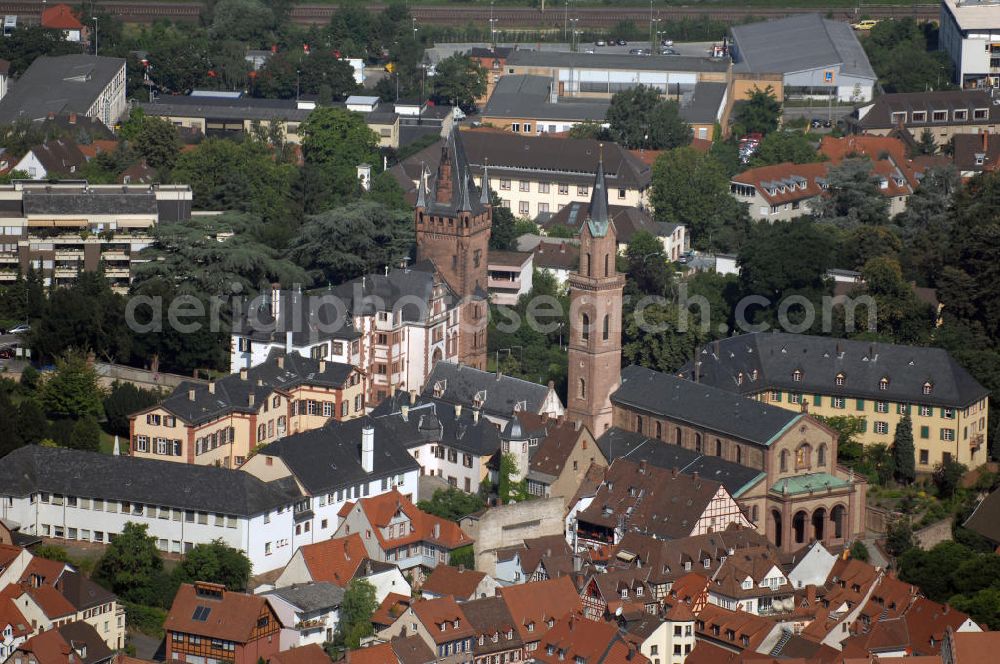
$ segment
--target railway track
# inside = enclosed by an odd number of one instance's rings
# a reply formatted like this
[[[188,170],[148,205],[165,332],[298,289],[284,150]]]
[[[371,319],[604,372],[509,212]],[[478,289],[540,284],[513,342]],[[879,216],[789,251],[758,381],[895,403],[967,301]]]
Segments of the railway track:
[[[620,21],[629,20],[641,25],[650,18],[650,9],[645,7],[578,7],[567,13],[564,7],[557,6],[542,13],[538,8],[516,7],[494,8],[492,15],[498,26],[505,28],[563,28],[567,18],[577,18],[579,28],[610,28]],[[774,8],[750,7],[665,6],[658,8],[654,7],[654,15],[667,19],[707,17],[724,22],[737,22],[748,17],[776,18],[798,13],[817,12],[843,19],[856,18],[855,9],[846,7],[830,8]],[[98,6],[130,23],[151,23],[160,19],[194,22],[198,20],[203,5],[197,2],[129,2],[114,0],[96,2]],[[453,6],[413,6],[410,11],[418,24],[457,25],[488,22],[491,16],[489,8]],[[915,4],[910,6],[894,5],[871,5],[863,7],[862,14],[876,18],[899,18],[911,16],[921,20],[935,20],[939,14],[939,4]],[[338,7],[334,5],[320,5],[300,4],[291,9],[291,19],[299,25],[326,24]],[[43,6],[41,0],[0,1],[0,13],[37,17]]]

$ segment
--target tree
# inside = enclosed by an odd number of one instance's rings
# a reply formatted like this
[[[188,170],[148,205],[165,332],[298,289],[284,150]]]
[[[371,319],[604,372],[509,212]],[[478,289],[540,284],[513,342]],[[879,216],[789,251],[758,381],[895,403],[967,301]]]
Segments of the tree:
[[[447,489],[436,489],[430,501],[424,500],[418,502],[417,507],[424,512],[457,522],[460,518],[478,511],[485,506],[484,501],[477,495],[466,493],[456,488],[452,487]]]
[[[46,411],[54,416],[78,419],[88,415],[96,417],[103,415],[103,391],[99,385],[97,373],[81,353],[68,352],[56,361],[56,370],[44,384],[42,392],[42,403]]]
[[[42,408],[37,399],[33,398],[24,398],[17,408],[16,428],[24,445],[37,444],[48,436],[49,424]]]
[[[872,163],[867,157],[860,159],[846,159],[840,164],[829,169],[827,179],[828,195],[819,198],[812,208],[815,215],[818,219],[848,228],[861,224],[879,225],[887,223],[889,219],[889,200],[881,194],[875,181],[872,177]]]
[[[752,168],[789,162],[800,164],[822,161],[823,157],[817,151],[810,138],[801,132],[791,131],[781,131],[767,134],[761,141],[748,166]]]
[[[250,579],[251,563],[243,551],[229,546],[220,539],[207,544],[203,543],[198,544],[185,554],[184,558],[175,570],[174,577],[178,584],[205,581],[224,585],[230,591],[245,592]]]
[[[921,133],[916,148],[917,154],[924,155],[934,155],[937,151],[937,145],[933,134],[930,129],[926,128]]]
[[[517,229],[517,222],[512,211],[509,207],[502,205],[499,197],[496,193],[491,191],[491,197],[493,208],[492,224],[489,244],[490,250],[507,251],[512,250],[518,236]]]
[[[695,247],[706,250],[729,250],[738,245],[749,223],[745,204],[738,203],[729,192],[729,180],[716,160],[689,147],[680,147],[664,152],[653,164],[651,203],[658,221],[686,224]]]
[[[865,418],[860,416],[835,416],[831,417],[821,417],[823,423],[832,428],[838,433],[837,463],[851,467],[861,461],[864,450],[863,445],[857,441],[857,436],[864,431],[865,423]]]
[[[864,285],[854,290],[859,294],[866,294],[875,300],[876,310],[876,329],[880,336],[901,344],[922,344],[929,340],[935,329],[937,313],[932,306],[918,299],[912,287],[903,277],[901,268],[897,260],[885,257],[871,258],[864,266],[861,272]]]
[[[891,478],[895,475],[894,462],[892,453],[888,445],[879,443],[866,446],[864,453],[864,462],[874,473],[880,486],[886,486]]]
[[[432,96],[437,103],[458,106],[468,113],[475,110],[477,100],[485,96],[487,88],[487,71],[476,61],[461,53],[456,53],[451,56],[443,59],[435,66],[435,75],[432,80]]]
[[[69,563],[70,561],[68,554],[65,548],[56,545],[48,544],[40,544],[32,549],[32,554],[37,557],[58,562]]]
[[[890,555],[897,557],[901,556],[911,549],[915,546],[911,524],[906,516],[889,522],[886,533],[886,548]]]
[[[611,140],[610,131],[605,127],[603,122],[595,120],[587,120],[577,123],[572,126],[568,133],[568,137],[576,139]]]
[[[915,457],[912,423],[909,413],[905,413],[895,429],[892,448],[896,481],[905,485],[913,482],[916,478],[915,463]]]
[[[508,453],[502,455],[499,473],[498,494],[501,504],[505,504],[524,501],[527,497],[527,493],[524,484],[524,480],[519,481],[513,480],[517,473],[517,462],[515,458],[512,454]]]
[[[107,426],[110,433],[125,436],[130,435],[129,420],[130,415],[158,403],[161,397],[159,392],[136,387],[133,383],[115,381],[104,401],[104,409],[107,419]]]
[[[672,269],[662,244],[658,238],[643,229],[632,236],[625,254],[627,265],[626,273],[627,281],[626,290],[635,296],[650,295],[666,296],[673,280]]]
[[[333,107],[321,107],[313,110],[299,129],[302,139],[302,149],[307,168],[302,171],[301,186],[307,191],[303,192],[314,201],[307,211],[321,211],[349,198],[357,197],[361,190],[357,175],[357,166],[362,163],[377,164],[381,161],[378,155],[378,137],[365,123],[363,117],[359,114]]]
[[[936,49],[937,37],[937,28],[929,24],[920,25],[911,17],[896,20],[879,22],[863,41],[864,48],[882,87],[888,93],[917,92],[950,88],[952,79],[952,65],[946,53]]]
[[[870,556],[867,546],[861,540],[857,540],[850,546],[850,554],[851,558],[858,560],[862,562],[866,562],[869,560]]]
[[[85,415],[76,421],[73,428],[71,442],[70,446],[75,449],[96,452],[100,450],[100,443],[101,431],[100,426],[96,418],[92,415]]]
[[[762,90],[756,87],[752,91],[748,91],[748,99],[741,102],[736,106],[734,121],[737,126],[739,134],[754,133],[767,134],[776,130],[779,124],[781,116],[781,103],[776,98],[774,90],[770,85]]]
[[[215,0],[212,10],[211,32],[216,39],[229,39],[258,46],[262,45],[274,23],[274,15],[265,3],[258,0]]]
[[[354,579],[347,586],[340,606],[340,622],[337,629],[337,643],[349,649],[357,648],[361,639],[373,634],[371,619],[377,607],[375,587],[365,579]]]
[[[15,408],[8,395],[4,392],[0,392],[0,459],[22,446],[22,439],[19,434]]]
[[[97,564],[94,573],[95,580],[101,583],[124,600],[141,604],[152,605],[158,603],[157,588],[163,568],[163,564],[156,547],[156,539],[147,533],[148,525],[127,522],[118,536],[114,538]]]
[[[614,94],[605,119],[609,127],[608,132],[612,140],[630,149],[670,149],[690,144],[692,134],[691,129],[680,116],[678,103],[662,100],[658,88],[639,85]]]
[[[150,167],[158,169],[164,168],[169,170],[175,163],[181,147],[181,141],[173,124],[161,118],[146,116],[135,134],[132,145]]]
[[[933,476],[933,480],[938,490],[939,496],[946,499],[954,496],[958,488],[962,478],[968,470],[966,466],[952,459],[937,465],[934,470]]]

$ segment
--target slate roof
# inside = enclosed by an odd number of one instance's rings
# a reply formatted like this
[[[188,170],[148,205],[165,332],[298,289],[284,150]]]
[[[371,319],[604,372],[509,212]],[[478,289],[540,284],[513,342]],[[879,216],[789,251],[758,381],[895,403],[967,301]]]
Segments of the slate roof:
[[[508,55],[507,64],[511,66],[544,67],[572,67],[578,69],[606,69],[626,71],[699,72],[724,72],[728,70],[729,63],[723,59],[687,56],[653,56],[637,57],[631,54],[570,52],[517,50]]]
[[[704,124],[713,123],[719,121],[728,90],[728,85],[724,82],[715,82],[703,81],[695,84],[692,89],[682,92],[680,102],[680,117],[690,124]]]
[[[69,111],[86,114],[102,91],[106,88],[125,65],[125,59],[80,54],[82,55],[40,56],[35,59],[0,102],[0,123],[9,123],[21,118],[32,120],[43,120],[51,113]]]
[[[39,633],[19,646],[18,651],[32,653],[39,664],[93,664],[110,661],[112,654],[105,642],[92,625],[82,621],[76,621]],[[86,657],[81,657],[79,652],[75,648],[86,649]],[[70,657],[71,651],[73,655],[72,661]]]
[[[326,582],[314,582],[305,584],[297,584],[268,591],[262,594],[266,596],[275,596],[280,598],[305,613],[325,610],[334,607],[339,607],[343,599],[345,591],[342,587]]]
[[[547,386],[506,375],[493,373],[450,362],[438,362],[434,367],[424,386],[422,397],[432,397],[447,403],[458,404],[470,409],[475,408],[477,394],[483,396],[481,408],[485,413],[503,418],[511,418],[517,409],[536,413],[541,410],[550,390]]]
[[[245,472],[211,466],[201,466],[127,456],[114,456],[93,452],[31,445],[20,448],[8,454],[0,463],[0,486],[7,495],[23,496],[42,491],[80,497],[124,501],[245,516],[252,516],[293,502],[299,495],[293,483],[279,481],[267,483]]]
[[[75,172],[75,169],[80,167],[88,160],[80,149],[73,141],[58,139],[54,139],[32,147],[30,150],[49,175],[53,176],[61,174],[66,175]]]
[[[983,90],[943,90],[921,92],[884,94],[875,98],[870,106],[861,107],[857,112],[859,116],[857,124],[861,130],[882,129],[891,129],[897,127],[898,123],[892,121],[892,112],[907,112],[905,126],[918,133],[925,127],[975,125],[995,124],[1000,116],[1000,107],[993,106],[990,94]],[[926,111],[926,122],[913,122],[912,115],[913,110]],[[952,112],[956,109],[965,109],[967,113],[967,120],[955,120]],[[947,110],[947,120],[934,121],[933,110]],[[978,108],[988,110],[988,119],[975,119],[973,111]]]
[[[617,241],[627,244],[637,232],[644,231],[656,236],[670,236],[676,225],[655,221],[648,211],[636,207],[608,205],[608,214],[615,227]],[[589,203],[574,201],[569,203],[540,225],[547,231],[557,226],[564,227],[578,234],[583,222],[588,216]],[[536,249],[545,246],[551,252],[551,244],[541,241]]]
[[[423,184],[417,186],[423,188],[425,199],[425,212],[432,215],[453,216],[460,212],[464,211],[475,217],[483,213],[485,209],[481,200],[481,192],[474,182],[466,154],[462,132],[452,130],[439,149],[439,157],[436,167],[430,170],[429,176],[422,180]]]
[[[588,435],[582,427],[578,428],[578,423],[564,418],[557,419],[530,413],[519,413],[518,418],[524,430],[533,432],[530,437],[539,439],[537,444],[529,446],[529,474],[540,473],[549,477],[559,477],[565,468],[569,457],[574,451],[582,436]]]
[[[113,602],[117,600],[116,596],[79,572],[68,572],[61,575],[55,585],[56,589],[79,611]]]
[[[973,512],[963,525],[997,545],[1000,545],[1000,491],[994,491],[981,500]]]
[[[323,427],[283,438],[268,445],[259,452],[264,455],[280,457],[298,481],[310,495],[320,495],[365,482],[418,470],[419,466],[397,438],[396,428],[384,426],[381,418],[364,417],[342,422],[333,421]],[[360,448],[363,428],[370,425],[375,429],[374,442],[375,448],[373,473],[367,473],[362,466]]]
[[[756,444],[766,446],[802,416],[798,413],[757,402],[712,385],[709,381],[697,383],[635,365],[631,365],[622,371],[621,387],[611,395],[612,402],[621,406],[635,408]]]
[[[490,130],[461,130],[464,151],[472,174],[480,177],[487,162],[491,178],[529,178],[539,181],[589,187],[593,182],[602,151],[600,142],[595,140],[562,138],[547,136],[528,136]],[[634,155],[614,143],[605,143],[603,149],[603,165],[608,188],[647,189],[651,180],[652,168]],[[441,143],[436,143],[389,169],[406,192],[415,191],[422,163],[433,174],[440,159]]]
[[[697,355],[701,384],[747,395],[771,389],[779,389],[810,394],[831,394],[849,397],[963,408],[986,397],[990,393],[981,385],[943,349],[773,332],[747,334],[728,338],[702,348]],[[680,372],[690,378],[695,367],[689,362]],[[844,373],[844,386],[836,386],[835,381],[837,373]],[[931,394],[923,394],[924,383],[930,381],[933,385]],[[878,389],[882,377],[890,379],[886,390]],[[800,382],[792,379],[796,369],[802,372]],[[738,384],[741,371],[744,379]]]
[[[399,391],[390,399],[384,399],[370,415],[399,442],[408,449],[432,442],[437,442],[475,456],[486,457],[492,456],[500,447],[500,435],[496,426],[485,417],[479,417],[471,407],[456,413],[456,407],[441,400],[421,396],[408,407],[405,419],[402,410],[410,400],[410,394]]]
[[[707,455],[634,432],[630,432],[617,427],[612,427],[603,433],[597,440],[598,447],[609,462],[619,458],[635,462],[645,461],[651,465],[667,470],[676,468],[680,472],[687,475],[697,473],[701,477],[721,483],[732,496],[737,497],[766,476],[764,472],[714,456]]]
[[[1000,166],[1000,135],[984,134],[957,134],[952,137],[952,144],[955,168],[960,171],[976,171],[997,170]],[[978,155],[982,155],[983,163],[978,165],[976,161]]]
[[[158,215],[156,194],[147,186],[124,186],[120,188],[76,188],[61,186],[47,191],[43,186],[24,187],[22,207],[25,215],[99,215],[103,214],[120,215]]]
[[[734,42],[737,61],[751,72],[785,74],[840,65],[842,74],[875,80],[876,76],[861,45],[849,24],[824,18],[818,13],[796,15],[780,19],[731,27]]]
[[[500,78],[481,114],[483,118],[520,118],[540,120],[582,121],[586,120],[603,122],[611,102],[607,99],[561,98],[554,102],[550,101],[551,77],[528,75],[507,75]]]
[[[611,529],[634,530],[666,539],[684,538],[691,535],[700,517],[704,514],[720,487],[719,483],[617,458],[606,471],[605,479],[588,507],[577,514],[577,522],[596,525]]]
[[[437,661],[436,656],[420,635],[415,634],[404,638],[399,638],[393,639],[389,642],[393,652],[399,660],[400,664],[430,664]]]
[[[274,348],[265,362],[247,370],[245,380],[240,373],[229,374],[214,382],[214,392],[210,391],[209,385],[201,382],[183,382],[157,406],[166,410],[186,422],[195,425],[210,421],[233,412],[254,413],[266,405],[266,399],[276,390],[287,391],[302,385],[336,388],[343,388],[355,367],[345,363],[315,360],[304,357],[296,352],[287,354]],[[254,394],[254,406],[249,405],[249,397]]]

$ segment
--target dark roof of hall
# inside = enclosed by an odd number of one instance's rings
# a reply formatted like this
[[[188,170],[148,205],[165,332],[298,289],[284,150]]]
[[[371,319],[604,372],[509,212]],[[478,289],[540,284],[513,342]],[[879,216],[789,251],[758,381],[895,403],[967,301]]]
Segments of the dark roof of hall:
[[[676,376],[634,365],[623,369],[621,387],[610,397],[613,403],[636,408],[753,443],[766,446],[802,415],[776,406],[771,406],[710,385],[696,383]]]
[[[961,408],[987,397],[989,391],[981,385],[943,349],[774,332],[747,334],[728,338],[700,349],[696,357],[700,383],[743,394],[752,394],[767,390],[778,389],[811,394],[839,394],[852,398],[864,398]],[[692,378],[696,366],[689,362],[682,370],[684,377]],[[843,385],[836,385],[837,374],[844,375]],[[930,394],[924,394],[924,383],[931,383]],[[882,378],[889,379],[885,389],[879,388]],[[795,380],[795,370],[800,371],[799,380]]]

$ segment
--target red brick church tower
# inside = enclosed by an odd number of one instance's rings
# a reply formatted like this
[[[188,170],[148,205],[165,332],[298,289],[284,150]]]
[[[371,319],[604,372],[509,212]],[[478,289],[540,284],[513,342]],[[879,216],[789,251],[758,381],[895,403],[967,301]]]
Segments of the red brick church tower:
[[[570,297],[570,334],[568,360],[567,416],[586,425],[595,436],[600,436],[613,423],[610,396],[620,384],[621,354],[622,299],[625,277],[616,271],[617,244],[614,226],[609,217],[605,178],[602,160],[598,167],[586,220],[581,224],[579,269],[569,277]]]
[[[431,260],[447,284],[462,301],[458,356],[459,363],[486,370],[486,326],[488,310],[487,280],[488,248],[492,222],[492,212],[488,184],[479,191],[473,183],[458,129],[454,129],[442,148],[439,164],[433,178],[426,178],[422,172],[415,209],[417,260]],[[484,172],[483,182],[488,183],[488,177]]]

